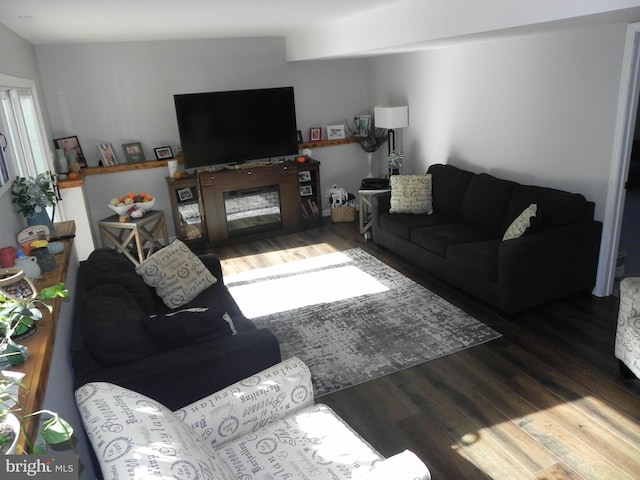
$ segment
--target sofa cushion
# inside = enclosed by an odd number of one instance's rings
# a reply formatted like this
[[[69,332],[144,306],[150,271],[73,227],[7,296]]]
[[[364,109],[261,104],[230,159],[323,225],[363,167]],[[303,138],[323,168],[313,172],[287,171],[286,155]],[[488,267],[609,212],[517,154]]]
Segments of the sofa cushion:
[[[489,240],[491,237],[485,233],[467,226],[458,222],[445,224],[419,228],[414,229],[411,233],[410,240],[417,245],[429,251],[442,257],[446,257],[448,248],[452,245],[462,243],[468,243]]]
[[[195,254],[182,242],[176,239],[169,245],[156,252],[136,267],[136,271],[144,280],[147,285],[155,287],[157,295],[162,298],[163,302],[170,308],[177,308],[186,304],[207,288],[215,284],[217,280]]]
[[[504,180],[484,173],[474,176],[471,180],[464,196],[460,212],[460,221],[467,225],[482,231],[496,238],[501,237],[503,233],[502,227],[507,209],[513,190],[519,184],[508,180]]]
[[[136,302],[146,314],[151,314],[155,312],[156,306],[154,298],[154,293],[152,290],[135,271],[135,265],[122,255],[110,248],[101,248],[92,252],[85,262],[86,275],[85,290],[90,292],[93,288],[107,284],[119,285],[132,295]]]
[[[132,362],[160,352],[158,348],[146,331],[141,320],[147,316],[138,305],[132,295],[121,285],[106,284],[98,287],[87,293],[82,311],[91,317],[83,319],[83,329],[82,333],[85,346],[103,365],[108,367]]]
[[[584,220],[588,202],[583,195],[571,193],[544,187],[519,185],[514,190],[505,217],[504,230],[530,203],[536,203],[538,207],[537,214],[538,221],[532,223],[531,229],[526,233],[532,233],[542,228],[578,223]]]
[[[452,165],[434,164],[429,167],[428,173],[432,175],[432,188],[433,208],[435,213],[450,217],[455,220],[459,218],[460,209],[464,195],[471,178],[475,176],[472,172],[466,171]]]
[[[231,480],[237,479],[217,453],[196,436],[191,428],[179,419],[167,408],[158,402],[137,392],[110,383],[94,382],[80,387],[75,393],[76,400],[84,425],[103,474],[104,478],[163,478]]]
[[[532,219],[535,219],[537,215],[537,205],[533,203],[528,207],[513,221],[504,234],[502,240],[504,241],[519,238],[531,227]]]
[[[447,264],[451,266],[451,269],[455,269],[461,272],[490,280],[497,280],[498,275],[499,255],[499,247],[501,242],[498,238],[486,241],[451,245],[447,251]]]
[[[384,229],[392,232],[398,236],[406,240],[410,240],[411,231],[416,228],[443,224],[452,222],[451,218],[434,213],[430,215],[424,214],[420,215],[408,214],[399,214],[381,213],[379,219],[380,226]]]
[[[200,343],[210,342],[222,337],[232,335],[232,330],[225,318],[226,311],[220,306],[211,308],[195,308],[183,309],[163,314],[153,315],[145,318],[141,321],[157,346],[164,351]]]
[[[390,177],[391,196],[389,213],[429,214],[433,213],[431,174],[425,175],[394,175]]]

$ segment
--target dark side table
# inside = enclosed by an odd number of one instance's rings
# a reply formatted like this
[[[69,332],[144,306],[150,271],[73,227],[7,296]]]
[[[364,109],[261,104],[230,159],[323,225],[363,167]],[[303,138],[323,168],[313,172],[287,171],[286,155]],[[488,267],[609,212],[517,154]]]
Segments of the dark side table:
[[[151,210],[142,217],[124,222],[119,222],[119,215],[115,214],[99,221],[98,225],[103,247],[113,246],[118,252],[123,254],[134,264],[138,265],[155,252],[168,244],[168,236],[165,222],[164,211]],[[148,250],[144,252],[148,244]]]

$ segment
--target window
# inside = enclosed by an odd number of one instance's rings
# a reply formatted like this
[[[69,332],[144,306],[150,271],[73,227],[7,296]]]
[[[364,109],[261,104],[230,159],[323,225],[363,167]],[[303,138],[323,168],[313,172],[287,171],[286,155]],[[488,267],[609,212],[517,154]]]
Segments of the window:
[[[0,192],[4,193],[15,176],[34,176],[42,172],[53,169],[49,158],[50,152],[46,145],[46,138],[34,83],[33,81],[8,76],[0,74]]]

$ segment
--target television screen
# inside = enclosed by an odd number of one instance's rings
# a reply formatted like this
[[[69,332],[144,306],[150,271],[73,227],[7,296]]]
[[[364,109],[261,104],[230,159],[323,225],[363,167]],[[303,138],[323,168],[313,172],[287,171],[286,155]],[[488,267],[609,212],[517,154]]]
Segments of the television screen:
[[[274,88],[174,95],[174,99],[185,168],[189,169],[221,164],[237,163],[253,160],[294,155],[298,153],[296,118],[293,87]]]

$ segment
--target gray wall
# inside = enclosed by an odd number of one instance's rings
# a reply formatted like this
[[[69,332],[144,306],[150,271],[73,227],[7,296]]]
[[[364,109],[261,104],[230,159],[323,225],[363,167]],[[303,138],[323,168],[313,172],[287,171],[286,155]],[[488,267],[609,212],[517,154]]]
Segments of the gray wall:
[[[309,127],[341,123],[355,114],[365,112],[367,107],[366,60],[315,61],[289,64],[285,60],[285,47],[282,39],[262,38],[257,39],[145,42],[36,47],[52,129],[55,137],[77,134],[89,165],[98,165],[97,143],[110,142],[121,158],[121,144],[136,141],[142,142],[147,158],[154,158],[153,147],[180,145],[173,99],[173,94],[294,85],[298,126],[307,140]],[[87,178],[87,194],[94,223],[94,236],[97,240],[95,222],[111,214],[106,206],[109,200],[130,190],[150,192],[158,198],[158,208],[168,208],[169,202],[164,176],[166,168],[161,171],[133,172],[95,176]],[[353,145],[315,149],[312,156],[321,162],[322,189],[336,183],[350,190],[356,190],[366,173],[366,155]],[[174,235],[172,222],[168,219],[170,235]]]
[[[423,173],[430,164],[450,162],[477,172],[487,172],[525,183],[552,187],[581,193],[596,204],[596,218],[605,221],[605,229],[612,227],[612,218],[605,218],[605,212],[612,211],[609,188],[615,188],[610,179],[615,141],[616,119],[625,41],[626,23],[573,29],[550,33],[487,41],[416,53],[370,59],[368,76],[370,100],[375,103],[409,104],[411,125],[403,131],[403,142],[406,155],[406,172]],[[594,293],[607,295],[602,280],[606,268],[602,254],[598,278],[603,288]]]

